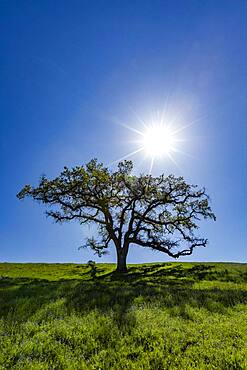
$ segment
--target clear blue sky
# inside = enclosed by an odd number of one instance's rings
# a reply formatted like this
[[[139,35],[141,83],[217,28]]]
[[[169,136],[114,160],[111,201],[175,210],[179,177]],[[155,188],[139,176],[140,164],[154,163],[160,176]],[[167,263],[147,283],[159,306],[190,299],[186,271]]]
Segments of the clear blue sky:
[[[9,1],[1,0],[0,5],[0,72],[1,76],[0,93],[0,188],[1,192],[0,239],[0,261],[84,262],[93,257],[89,252],[78,250],[85,231],[77,224],[57,225],[45,217],[42,206],[28,200],[21,202],[17,200],[16,194],[26,183],[37,184],[40,175],[44,173],[49,177],[56,176],[64,166],[81,165],[95,156],[107,164],[135,149],[135,134],[118,123],[123,123],[138,128],[137,114],[147,121],[151,112],[163,109],[166,100],[170,116],[178,116],[183,125],[195,123],[183,131],[184,139],[183,150],[189,154],[176,153],[175,157],[178,167],[166,158],[155,163],[153,170],[154,175],[164,172],[184,176],[188,181],[205,186],[212,199],[212,205],[217,217],[217,222],[202,225],[201,233],[211,241],[206,249],[198,249],[190,260],[247,262],[246,238],[247,234],[247,167],[247,1],[150,1]],[[133,248],[127,262],[166,261],[167,257],[159,253]],[[141,154],[133,157],[139,170],[149,170],[147,161],[142,162]],[[113,252],[99,261],[115,261]]]

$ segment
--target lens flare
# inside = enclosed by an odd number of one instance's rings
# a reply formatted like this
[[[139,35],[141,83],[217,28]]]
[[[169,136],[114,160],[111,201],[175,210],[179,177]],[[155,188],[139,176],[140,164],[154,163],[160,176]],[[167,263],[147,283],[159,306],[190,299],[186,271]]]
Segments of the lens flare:
[[[182,170],[175,159],[175,155],[179,153],[182,155],[189,155],[179,148],[181,142],[187,141],[182,133],[184,130],[194,124],[194,122],[189,122],[183,125],[175,118],[170,117],[162,111],[156,111],[146,120],[140,117],[134,112],[137,119],[137,126],[133,126],[122,122],[116,122],[131,131],[135,134],[135,138],[130,141],[136,144],[136,149],[111,163],[109,164],[113,164],[136,155],[141,155],[140,160],[150,159],[150,166],[149,173],[151,173],[156,160],[164,159],[168,159],[180,170]]]

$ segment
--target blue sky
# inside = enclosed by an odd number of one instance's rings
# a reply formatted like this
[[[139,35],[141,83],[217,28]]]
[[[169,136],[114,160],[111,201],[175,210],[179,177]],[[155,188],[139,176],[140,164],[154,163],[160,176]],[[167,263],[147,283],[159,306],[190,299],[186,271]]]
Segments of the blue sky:
[[[135,133],[125,128],[123,123],[139,130],[138,116],[148,122],[152,114],[163,109],[165,102],[169,118],[177,117],[181,125],[190,125],[181,134],[184,140],[180,149],[188,154],[174,153],[177,166],[166,157],[155,162],[152,172],[155,176],[162,172],[182,175],[190,182],[205,186],[212,199],[212,205],[218,221],[203,224],[200,232],[210,240],[207,249],[198,249],[193,256],[183,260],[208,261],[247,261],[246,237],[247,223],[246,209],[247,197],[246,186],[247,140],[247,1],[81,1],[1,1],[0,3],[0,72],[1,76],[0,93],[0,166],[1,180],[0,261],[85,262],[90,259],[99,260],[89,252],[77,249],[81,244],[85,231],[77,224],[56,225],[44,216],[44,207],[28,200],[21,202],[17,200],[16,193],[27,183],[36,184],[41,174],[52,177],[58,174],[64,166],[80,165],[95,157],[107,164],[136,149]],[[128,262],[167,261],[166,255],[133,247],[129,254]],[[136,171],[148,171],[149,161],[139,154],[132,158],[136,166]],[[115,262],[114,250],[100,262]]]

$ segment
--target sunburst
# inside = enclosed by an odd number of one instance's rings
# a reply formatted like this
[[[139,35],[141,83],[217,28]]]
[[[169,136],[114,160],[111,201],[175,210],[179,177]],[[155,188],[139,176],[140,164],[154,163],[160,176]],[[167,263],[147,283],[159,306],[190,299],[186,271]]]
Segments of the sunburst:
[[[137,145],[136,149],[115,161],[113,163],[129,158],[142,152],[142,157],[150,160],[149,172],[151,174],[155,161],[167,158],[175,165],[179,168],[178,164],[175,158],[177,152],[178,153],[188,155],[188,154],[179,149],[179,143],[186,140],[181,135],[182,131],[191,125],[190,123],[185,125],[178,125],[175,119],[169,120],[157,111],[151,115],[150,119],[146,121],[140,117],[135,113],[139,126],[141,123],[141,128],[128,125],[121,123],[120,124],[135,134],[135,138],[131,141]]]

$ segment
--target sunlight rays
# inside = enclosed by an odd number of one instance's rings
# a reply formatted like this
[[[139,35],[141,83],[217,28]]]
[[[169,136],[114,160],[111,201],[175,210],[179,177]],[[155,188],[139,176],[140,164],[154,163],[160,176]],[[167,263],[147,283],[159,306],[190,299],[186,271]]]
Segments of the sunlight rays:
[[[122,157],[108,164],[108,166],[110,166],[126,159],[132,156],[133,156],[138,153],[144,150],[143,149],[142,147],[138,149],[129,153]]]
[[[141,153],[142,160],[148,160],[150,161],[148,174],[151,174],[156,161],[165,160],[166,158],[175,165],[180,172],[181,168],[176,159],[176,154],[190,157],[194,157],[184,151],[179,146],[180,144],[189,140],[182,135],[183,131],[195,124],[199,120],[196,120],[186,123],[181,124],[181,112],[168,118],[168,108],[169,98],[168,96],[162,110],[153,111],[150,115],[148,119],[142,119],[132,107],[129,107],[137,121],[137,127],[118,121],[118,124],[135,134],[135,135],[131,141],[134,145],[135,143],[138,148],[117,159],[109,164],[112,165]]]

